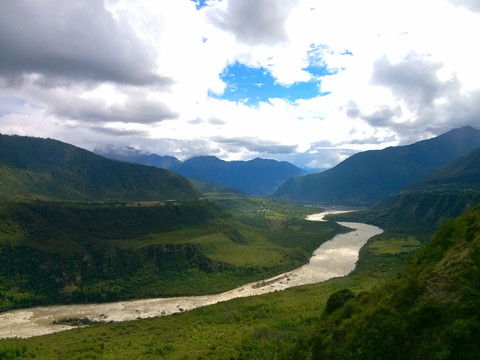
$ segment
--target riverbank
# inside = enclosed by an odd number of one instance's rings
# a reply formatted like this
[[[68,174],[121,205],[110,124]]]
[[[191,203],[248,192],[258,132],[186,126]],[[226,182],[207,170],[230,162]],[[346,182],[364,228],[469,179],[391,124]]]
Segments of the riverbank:
[[[321,245],[314,253],[309,263],[297,269],[266,280],[248,284],[221,294],[201,296],[149,299],[100,304],[70,305],[60,305],[10,311],[0,314],[0,338],[17,337],[23,338],[42,335],[74,328],[73,326],[53,324],[64,319],[73,318],[87,318],[91,321],[115,322],[160,316],[164,316],[236,298],[263,294],[286,289],[290,287],[320,282],[336,277],[348,275],[354,268],[360,248],[373,236],[380,234],[383,230],[374,226],[358,223],[346,223],[339,223],[354,230],[352,232],[338,235]],[[327,213],[311,215],[307,219],[320,222]]]

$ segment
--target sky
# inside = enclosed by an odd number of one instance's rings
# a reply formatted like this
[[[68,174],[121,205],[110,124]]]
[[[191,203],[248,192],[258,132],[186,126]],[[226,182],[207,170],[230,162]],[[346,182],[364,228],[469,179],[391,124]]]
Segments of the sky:
[[[257,157],[287,161],[306,169],[321,169],[333,166],[356,152],[408,144],[442,134],[450,129],[470,125],[480,129],[480,52],[477,47],[480,36],[480,0],[262,0],[16,0],[0,2],[0,133],[57,139],[90,150],[107,146],[130,147],[151,153],[174,156],[181,160],[200,155],[213,155],[225,160],[247,160]]]

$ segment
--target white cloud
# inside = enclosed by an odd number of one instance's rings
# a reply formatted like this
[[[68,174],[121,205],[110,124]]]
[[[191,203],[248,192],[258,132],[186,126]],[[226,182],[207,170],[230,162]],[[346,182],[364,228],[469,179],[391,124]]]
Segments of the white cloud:
[[[438,134],[451,128],[468,124],[479,127],[480,55],[475,44],[480,34],[479,8],[476,1],[462,0],[341,0],[320,2],[315,0],[211,0],[199,11],[192,0],[105,0],[106,8],[98,0],[74,5],[57,0],[21,0],[0,4],[0,45],[3,55],[0,60],[0,132],[57,138],[91,149],[101,144],[130,145],[183,158],[201,154],[214,154],[229,159],[262,156],[294,161],[300,164],[331,165],[355,151],[414,141]],[[221,95],[226,86],[219,77],[227,65],[235,62],[268,69],[278,83],[285,86],[308,80],[313,76],[305,69],[310,65],[325,65],[332,74],[322,78],[321,91],[330,95],[295,101],[273,98],[254,107],[213,97],[208,94]]]

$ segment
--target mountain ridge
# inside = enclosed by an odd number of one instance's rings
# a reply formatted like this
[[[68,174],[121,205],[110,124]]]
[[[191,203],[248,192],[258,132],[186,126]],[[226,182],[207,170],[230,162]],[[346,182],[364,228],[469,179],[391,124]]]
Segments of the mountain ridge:
[[[415,182],[405,189],[398,193],[390,196],[371,207],[371,211],[376,214],[377,222],[381,222],[383,226],[400,229],[410,228],[417,229],[435,229],[447,218],[453,218],[472,208],[480,202],[480,147],[435,170],[426,177]]]
[[[252,195],[268,196],[272,193],[286,180],[294,176],[305,175],[307,171],[299,168],[289,162],[270,159],[256,158],[246,161],[238,160],[226,161],[211,155],[207,156],[199,156],[188,159],[183,162],[173,157],[147,153],[131,148],[130,153],[118,148],[108,147],[104,149],[97,148],[93,151],[99,155],[113,159],[165,168],[185,177],[191,179],[238,189]]]
[[[110,160],[88,151],[57,140],[18,136],[0,135],[0,173],[2,180],[0,187],[0,197],[7,199],[22,200],[30,199],[99,201],[165,200],[169,199],[188,200],[200,199],[201,195],[186,179],[167,170]]]
[[[454,129],[437,137],[408,145],[387,148],[382,150],[372,150],[358,153],[353,155],[336,166],[321,173],[292,178],[284,182],[273,195],[273,197],[292,201],[352,205],[368,205],[402,189],[435,169],[480,146],[480,131],[470,126]]]

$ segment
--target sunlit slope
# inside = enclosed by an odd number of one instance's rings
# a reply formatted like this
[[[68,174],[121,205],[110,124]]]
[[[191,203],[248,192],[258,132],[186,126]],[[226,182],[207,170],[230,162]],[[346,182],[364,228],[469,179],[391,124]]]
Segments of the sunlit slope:
[[[37,198],[57,200],[121,201],[128,200],[191,200],[198,199],[202,196],[188,181],[180,176],[163,169],[125,163],[106,159],[90,152],[56,140],[27,137],[0,135],[0,198],[12,200]]]

